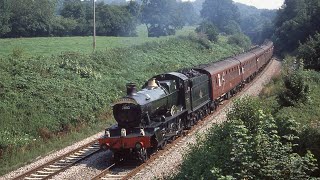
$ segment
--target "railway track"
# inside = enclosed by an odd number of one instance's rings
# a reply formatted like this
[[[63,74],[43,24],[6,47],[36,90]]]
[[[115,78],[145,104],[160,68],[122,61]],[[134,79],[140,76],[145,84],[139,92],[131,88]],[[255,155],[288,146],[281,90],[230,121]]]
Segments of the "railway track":
[[[184,136],[179,136],[169,142],[168,143],[163,150],[159,150],[150,156],[150,158],[144,163],[137,165],[139,164],[134,164],[134,163],[131,165],[126,162],[120,162],[120,164],[112,164],[102,171],[99,174],[92,178],[92,180],[121,180],[125,179],[125,180],[129,179],[140,172],[141,169],[148,168],[148,167],[153,161],[166,155],[165,154],[165,153],[178,146],[183,143],[185,139],[184,139],[186,135],[193,132],[197,129],[201,127],[204,123],[206,123],[207,118],[210,118],[220,111],[220,108],[212,114],[206,117],[202,120],[200,121],[194,126],[190,130],[183,132]],[[221,108],[222,108],[227,105],[222,105]]]
[[[128,179],[136,174],[141,170],[148,167],[149,164],[159,157],[163,156],[163,155],[167,150],[175,144],[171,144],[168,146],[167,144],[167,147],[163,150],[161,150],[152,155],[146,162],[141,164],[137,164],[137,162],[121,162],[118,164],[112,164],[102,171],[99,174],[92,178],[92,180],[117,180]],[[174,141],[177,142],[179,141]]]
[[[146,168],[155,160],[164,156],[165,152],[170,151],[171,149],[176,147],[183,143],[186,139],[184,137],[186,136],[181,136],[174,140],[166,146],[164,150],[161,150],[153,154],[147,162],[135,167],[127,167],[119,165],[113,164],[104,170],[99,174],[93,178],[91,179],[93,180],[97,180],[101,179],[106,180],[112,180],[129,179],[136,175],[137,174],[139,174],[142,169]],[[234,98],[239,97],[254,84],[264,73],[269,67],[273,60],[273,58],[262,71],[250,82],[244,87],[242,91],[237,94],[233,97],[228,100],[223,101],[223,103],[217,108],[215,112],[209,115],[203,119],[199,121],[198,122],[195,126],[193,126],[191,130],[187,131],[186,131],[185,135],[191,134],[195,132],[198,128],[199,129],[211,118],[219,115],[224,109],[228,107],[228,105]]]
[[[140,166],[138,165],[134,165],[134,164],[130,166],[130,165],[112,164],[104,170],[99,174],[91,179],[94,180],[117,180],[126,179],[127,175],[135,169],[136,169]]]
[[[98,142],[95,140],[84,145],[63,155],[53,159],[50,161],[44,164],[30,170],[12,179],[17,180],[23,179],[28,180],[37,180],[48,179],[52,177],[69,168],[78,162],[84,159],[89,157],[94,154],[98,152],[100,149]]]

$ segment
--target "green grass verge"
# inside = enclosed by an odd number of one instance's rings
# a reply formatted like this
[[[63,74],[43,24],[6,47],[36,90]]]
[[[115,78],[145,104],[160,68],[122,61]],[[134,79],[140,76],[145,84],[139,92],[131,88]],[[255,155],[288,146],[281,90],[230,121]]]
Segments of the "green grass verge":
[[[73,138],[70,134],[70,140],[56,138],[69,133],[76,129],[86,131],[84,125],[95,127],[93,133],[97,132],[103,129],[99,124],[103,122],[113,122],[110,116],[110,104],[117,98],[125,94],[125,84],[129,82],[135,82],[141,85],[149,78],[157,74],[218,60],[243,50],[241,48],[227,44],[225,37],[220,37],[219,43],[211,44],[204,39],[192,35],[187,37],[170,38],[166,40],[151,42],[142,45],[120,48],[113,48],[89,53],[69,52],[51,56],[34,56],[23,53],[18,53],[13,56],[0,57],[0,147],[0,164],[6,165],[0,171],[3,174],[36,157],[41,154],[64,146],[60,141],[72,142],[82,138]],[[21,151],[26,151],[20,156],[24,158],[18,158]],[[45,149],[37,148],[44,145]]]
[[[93,49],[92,47],[93,37],[82,37],[56,37],[24,38],[18,38],[0,39],[0,56],[4,57],[11,54],[16,53],[21,53],[30,55],[47,56],[61,54],[61,52],[71,51],[75,52],[84,53],[91,53]],[[147,37],[146,27],[143,25],[137,27],[138,37],[112,37],[96,36],[96,50],[101,50],[101,51],[112,48],[118,48],[129,47],[135,45],[140,45],[149,42],[155,41],[159,42],[168,39],[173,36],[162,37],[156,38],[157,37],[151,38]],[[177,32],[175,36],[186,35],[194,31],[195,27],[185,27]]]
[[[2,176],[6,172],[8,172],[17,169],[22,166],[32,162],[37,159],[53,152],[54,151],[59,150],[65,147],[73,144],[78,141],[82,140],[98,132],[102,129],[109,125],[111,121],[105,122],[107,121],[100,121],[95,124],[91,124],[88,126],[77,129],[78,130],[74,129],[67,133],[57,137],[55,137],[49,140],[39,140],[33,143],[28,146],[21,148],[16,148],[12,151],[8,153],[3,154],[4,158],[0,160],[0,165],[1,163],[0,170]]]

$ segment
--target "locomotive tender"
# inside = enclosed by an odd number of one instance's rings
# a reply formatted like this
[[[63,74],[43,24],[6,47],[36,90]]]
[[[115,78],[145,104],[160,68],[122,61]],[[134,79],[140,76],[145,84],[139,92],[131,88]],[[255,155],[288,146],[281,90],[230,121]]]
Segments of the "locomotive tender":
[[[113,105],[113,112],[115,120],[119,123],[105,130],[105,135],[99,139],[100,147],[105,150],[111,150],[114,154],[114,160],[118,161],[124,158],[132,157],[144,162],[152,151],[165,146],[167,142],[172,140],[177,136],[181,135],[183,130],[190,128],[199,120],[213,111],[224,99],[228,99],[242,89],[245,83],[250,82],[269,62],[273,54],[273,42],[267,41],[262,45],[239,55],[227,58],[221,61],[203,65],[193,68],[158,75],[153,77],[147,81],[140,91],[137,91],[135,84],[131,83],[127,84],[127,95],[117,101]]]

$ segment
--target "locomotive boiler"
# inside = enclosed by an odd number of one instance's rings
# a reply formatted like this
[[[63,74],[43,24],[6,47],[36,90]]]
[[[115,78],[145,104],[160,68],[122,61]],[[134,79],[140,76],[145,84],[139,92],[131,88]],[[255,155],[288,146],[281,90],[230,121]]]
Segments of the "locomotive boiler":
[[[145,127],[151,123],[151,119],[160,115],[173,114],[175,109],[178,105],[178,91],[176,82],[174,80],[158,81],[157,82],[155,78],[151,78],[144,86],[141,91],[137,92],[136,85],[132,83],[127,84],[127,96],[120,99],[113,105],[113,112],[115,119],[118,123],[119,127],[127,128],[138,127]]]

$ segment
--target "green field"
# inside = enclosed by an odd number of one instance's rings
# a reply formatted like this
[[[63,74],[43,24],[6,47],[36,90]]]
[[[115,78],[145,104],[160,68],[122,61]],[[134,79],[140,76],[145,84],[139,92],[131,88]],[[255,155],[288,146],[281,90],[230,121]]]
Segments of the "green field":
[[[84,53],[91,53],[93,50],[92,42],[93,44],[93,37],[80,37],[52,37],[30,38],[16,38],[0,39],[0,56],[6,56],[11,54],[15,51],[23,52],[24,54],[31,55],[44,56],[60,54],[62,52],[70,51]],[[112,48],[118,48],[129,47],[135,45],[140,45],[147,42],[157,41],[158,42],[165,40],[174,36],[147,38],[147,32],[145,26],[141,25],[142,26],[138,26],[137,31],[138,37],[110,37],[100,36],[96,37],[96,50],[104,50]],[[194,31],[195,27],[185,27],[177,32],[175,36],[184,35],[188,34]]]

